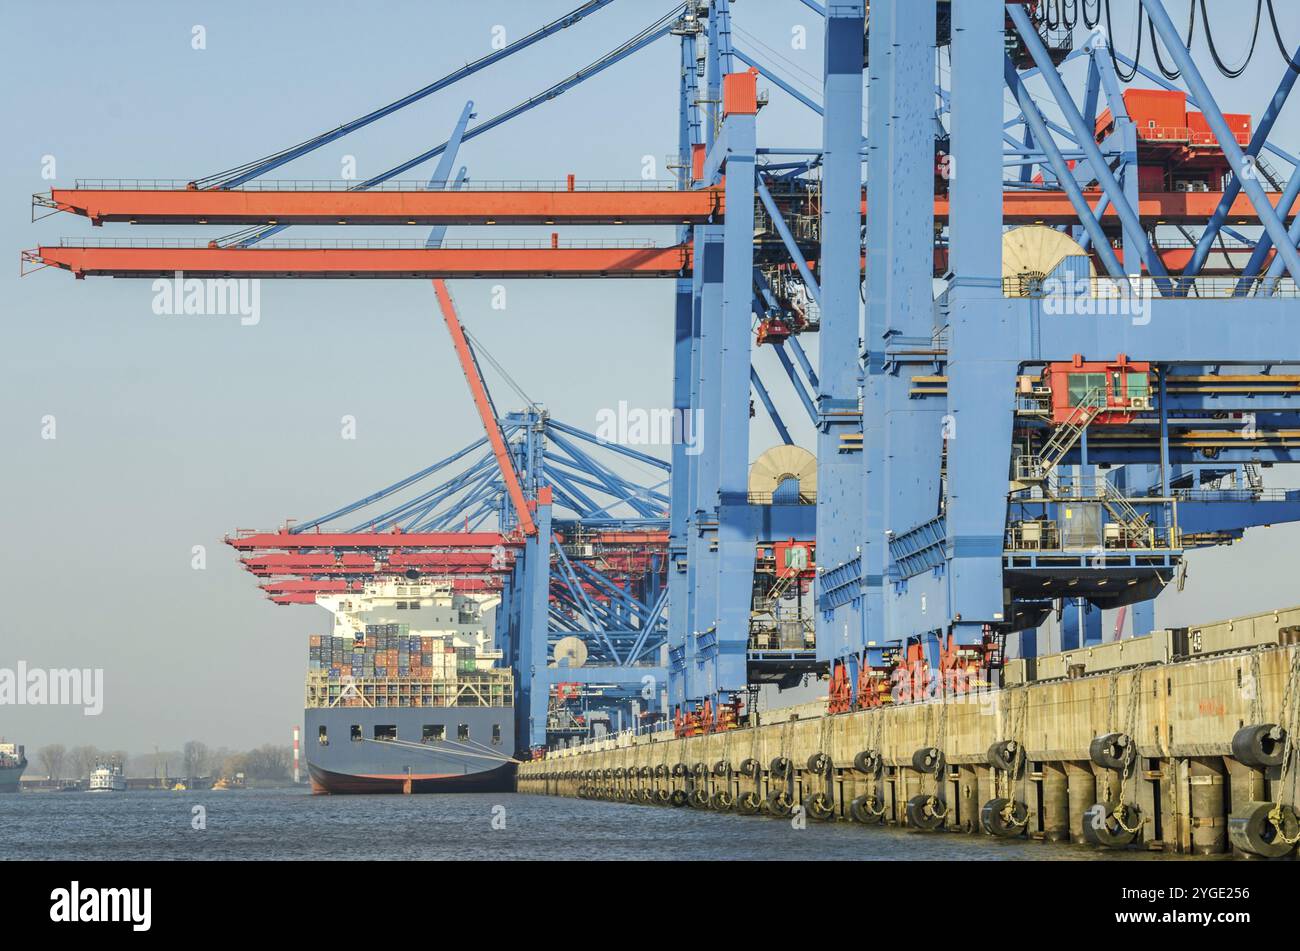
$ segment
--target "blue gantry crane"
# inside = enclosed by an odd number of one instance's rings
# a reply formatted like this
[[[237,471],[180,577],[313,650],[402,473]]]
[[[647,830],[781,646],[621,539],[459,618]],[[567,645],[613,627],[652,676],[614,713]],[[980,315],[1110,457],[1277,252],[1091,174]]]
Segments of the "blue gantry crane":
[[[734,30],[729,0],[677,2],[640,32],[566,79],[478,126],[469,103],[446,142],[360,184],[266,182],[264,174],[489,66],[610,4],[600,0],[368,115],[245,166],[168,185],[90,182],[35,198],[37,205],[103,222],[238,224],[244,230],[198,245],[71,239],[23,253],[25,262],[86,275],[347,278],[651,277],[674,281],[671,414],[695,429],[663,461],[551,419],[534,405],[500,418],[483,390],[484,440],[445,461],[450,466],[488,448],[457,474],[395,506],[389,495],[432,479],[440,464],[362,502],[388,506],[361,526],[421,531],[491,521],[514,546],[497,625],[520,680],[521,747],[562,741],[568,728],[546,729],[556,703],[666,715],[683,734],[733,727],[757,683],[792,684],[809,672],[828,676],[832,713],[893,701],[891,680],[904,670],[956,691],[993,674],[1005,655],[1100,642],[1102,609],[1124,608],[1139,632],[1154,626],[1153,599],[1179,577],[1189,550],[1237,541],[1248,528],[1300,519],[1300,494],[1266,486],[1267,469],[1294,461],[1300,376],[1287,327],[1300,272],[1299,163],[1274,137],[1300,69],[1300,51],[1287,48],[1271,1],[1260,6],[1282,55],[1255,60],[1281,75],[1257,117],[1224,113],[1162,0],[1124,0],[1152,42],[1146,58],[1117,49],[1106,3],[1059,0],[802,0],[824,33],[820,98],[801,88]],[[458,148],[670,35],[678,42],[678,142],[672,182],[481,186],[453,171]],[[597,242],[457,246],[444,229],[500,223],[542,226],[650,224],[674,228],[671,243]],[[296,222],[432,226],[425,241],[284,243],[272,237]],[[820,143],[791,142],[761,122],[760,80],[821,117]],[[751,419],[761,407],[788,453],[762,456],[751,445]],[[596,457],[606,451],[663,474],[664,484],[636,484]],[[555,664],[557,643],[577,636],[593,663],[579,669]],[[1214,67],[1231,76],[1213,44],[1218,24],[1201,7],[1195,36],[1208,40]],[[785,381],[763,380],[759,349],[768,347]],[[405,183],[398,176],[438,157],[431,180]],[[776,637],[791,602],[799,640]],[[360,510],[349,506],[309,525],[314,529]],[[1055,614],[1058,641],[1046,644],[1042,625]],[[804,432],[812,464],[800,465],[797,443]],[[627,556],[594,564],[599,547]],[[602,684],[601,694],[570,690],[573,683]]]

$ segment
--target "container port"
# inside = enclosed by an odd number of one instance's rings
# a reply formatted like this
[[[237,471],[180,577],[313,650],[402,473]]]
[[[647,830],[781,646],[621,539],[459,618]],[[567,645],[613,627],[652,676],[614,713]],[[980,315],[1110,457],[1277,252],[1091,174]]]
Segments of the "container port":
[[[478,74],[559,33],[589,28],[615,0],[589,0],[401,98],[305,140],[224,170],[173,179],[85,179],[33,196],[33,213],[112,230],[112,237],[51,240],[22,253],[21,268],[136,281],[426,281],[482,432],[468,445],[437,445],[418,471],[376,471],[373,490],[306,519],[287,496],[281,525],[226,534],[239,565],[274,604],[326,609],[332,624],[308,641],[302,749],[315,793],[503,792],[618,804],[702,813],[744,835],[762,819],[968,834],[992,850],[1011,838],[1113,854],[1294,861],[1300,841],[1300,608],[1259,603],[1251,616],[1158,628],[1156,598],[1195,585],[1188,559],[1300,519],[1300,493],[1289,480],[1299,434],[1300,344],[1294,325],[1300,274],[1300,179],[1295,120],[1285,110],[1300,71],[1271,0],[1256,10],[1258,109],[1226,112],[1216,91],[1237,78],[1217,53],[1229,12],[1173,0],[789,0],[821,37],[813,88],[746,31],[747,2],[705,0],[645,5],[646,26],[565,78],[481,119],[469,98]],[[574,309],[588,280],[618,287],[635,279],[664,287],[662,337],[671,365],[659,410],[629,409],[615,391],[597,425],[564,418],[528,397],[468,327],[456,298],[490,281],[571,282]],[[667,173],[634,180],[529,179],[531,144],[494,131],[535,109],[564,109],[566,94],[654,44],[675,50],[657,102],[677,118]],[[466,96],[459,120],[391,169],[357,182],[278,179],[284,167],[428,97]],[[495,148],[519,149],[520,181],[479,181],[459,161],[488,132]],[[821,140],[802,141],[768,118],[779,99],[817,114]],[[462,394],[460,378],[412,382],[406,401]],[[1110,8],[1138,26],[1136,52],[1115,43]],[[639,354],[618,351],[616,313],[600,315],[614,325],[609,362],[638,368]],[[632,433],[640,425],[672,432],[658,455]],[[547,378],[570,387],[587,371],[556,364]],[[351,237],[356,226],[400,228],[401,237]],[[215,237],[162,237],[167,228],[218,228]],[[536,237],[482,237],[501,224]],[[338,237],[281,237],[311,226]]]
[[[1138,848],[1174,854],[1284,857],[1300,839],[1300,825],[1275,806],[1295,788],[1294,766],[1284,767],[1280,740],[1295,732],[1295,691],[1300,662],[1300,608],[1200,627],[1160,632],[1115,643],[1037,658],[1037,669],[1027,674],[1024,661],[1012,661],[1003,687],[831,715],[825,702],[767,711],[742,728],[679,738],[668,732],[622,733],[560,750],[520,768],[518,783],[521,792],[787,819],[800,808],[810,820],[1011,837],[1108,849]],[[1273,813],[1281,827],[1269,834]]]

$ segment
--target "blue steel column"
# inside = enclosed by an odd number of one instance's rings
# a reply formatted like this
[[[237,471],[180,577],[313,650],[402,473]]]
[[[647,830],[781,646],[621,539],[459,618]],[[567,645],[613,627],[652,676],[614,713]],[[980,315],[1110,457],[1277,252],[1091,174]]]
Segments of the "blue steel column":
[[[700,658],[706,662],[706,681],[702,686],[706,697],[743,691],[747,685],[746,664],[753,585],[755,543],[748,517],[748,497],[751,345],[752,335],[755,132],[754,90],[739,103],[729,102],[727,90],[754,84],[757,75],[731,74],[724,89],[723,135],[718,144],[725,146],[725,194],[727,214],[723,228],[720,387],[717,422],[712,431],[719,444],[718,547],[718,612],[714,637],[707,639]]]
[[[867,343],[873,352],[888,345],[902,349],[929,350],[934,334],[934,204],[923,197],[933,193],[934,136],[935,0],[896,0],[871,7],[872,81],[869,91],[869,218]],[[868,579],[879,572],[878,562],[887,532],[898,536],[939,516],[944,401],[910,397],[912,374],[918,370],[917,358],[887,358],[887,372],[867,380],[879,379],[883,392],[883,455],[873,443],[877,412],[868,400],[865,423],[869,459],[883,458],[883,477],[868,483]],[[910,579],[892,578],[885,605],[884,642],[940,628],[948,621],[937,608],[943,603],[944,579],[927,572]],[[868,640],[879,633],[882,624],[870,613],[875,604],[868,598]],[[875,497],[883,499],[882,523],[874,526]],[[921,372],[932,372],[928,360]]]
[[[867,206],[878,211],[867,216],[865,238],[866,263],[864,276],[866,299],[863,335],[864,367],[862,395],[863,464],[861,470],[861,491],[863,511],[862,562],[862,646],[884,643],[890,628],[881,585],[888,561],[885,539],[886,453],[885,416],[886,390],[884,351],[894,264],[889,257],[892,196],[892,137],[895,121],[894,108],[894,86],[898,64],[893,43],[899,10],[894,0],[887,0],[872,9],[868,39],[871,57],[867,96]],[[857,702],[858,663],[856,658],[850,661],[849,670],[853,700]],[[862,663],[873,667],[882,664],[881,655],[868,649]]]
[[[723,227],[717,224],[695,227],[693,276],[698,298],[696,411],[701,430],[694,435],[699,452],[693,466],[692,526],[689,533],[688,578],[692,601],[682,658],[682,681],[680,695],[674,683],[671,695],[673,704],[704,697],[697,647],[700,636],[714,627],[718,612],[718,552],[712,549],[717,536],[716,509],[720,484],[720,443],[716,410],[721,401],[721,324],[723,273]]]
[[[698,321],[696,278],[677,280],[675,331],[673,357],[673,407],[682,438],[674,440],[671,457],[668,571],[668,657],[669,682],[666,686],[669,706],[684,702],[684,655],[691,624],[690,539],[694,529],[694,454],[686,448],[696,444],[697,397]],[[679,117],[679,189],[689,189],[692,183],[692,147],[700,137],[695,68],[696,35],[687,33],[682,36]],[[679,228],[679,240],[689,240],[692,229]]]
[[[1015,316],[1001,289],[1003,99],[993,94],[1004,74],[1004,4],[998,0],[964,0],[953,5],[951,138],[954,163],[950,207],[950,265],[955,277],[950,295],[951,325],[948,371],[948,403],[953,422],[948,448],[947,553],[949,560],[949,620],[959,643],[978,643],[983,624],[1003,621],[1002,551],[1006,518],[1017,344]]]
[[[821,314],[818,407],[820,423],[817,441],[818,487],[816,522],[819,609],[816,620],[817,659],[845,658],[857,652],[865,641],[859,589],[840,604],[827,598],[835,584],[861,585],[860,548],[863,538],[862,457],[858,448],[842,445],[842,438],[859,436],[862,425],[858,396],[860,331],[861,241],[861,132],[863,103],[862,50],[866,4],[860,1],[831,3],[826,8],[824,56],[823,185],[820,268]]]
[[[519,591],[522,612],[520,646],[520,664],[517,675],[525,674],[526,685],[522,691],[523,706],[528,718],[528,746],[536,748],[545,745],[549,682],[546,675],[549,616],[551,521],[551,491],[547,486],[539,490],[535,518],[538,533],[525,541],[523,583]]]
[[[688,634],[689,619],[689,543],[692,524],[692,484],[694,459],[687,451],[687,444],[698,436],[690,430],[696,417],[692,402],[693,354],[695,340],[694,301],[691,278],[677,281],[674,350],[673,410],[681,428],[682,438],[674,440],[671,453],[669,541],[668,558],[669,621],[668,636],[669,650],[683,651]]]
[[[1060,650],[1070,650],[1088,646],[1095,646],[1102,643],[1102,611],[1081,598],[1066,600],[1061,621]]]

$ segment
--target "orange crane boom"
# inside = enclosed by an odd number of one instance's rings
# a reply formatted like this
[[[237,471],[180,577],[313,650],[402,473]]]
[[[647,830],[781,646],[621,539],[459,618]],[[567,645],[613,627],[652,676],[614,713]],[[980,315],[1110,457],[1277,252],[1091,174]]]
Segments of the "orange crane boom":
[[[537,535],[537,528],[532,517],[532,512],[490,401],[486,387],[460,322],[449,291],[444,281],[434,279],[433,284],[438,303],[485,432],[518,518],[520,527],[526,537]]]

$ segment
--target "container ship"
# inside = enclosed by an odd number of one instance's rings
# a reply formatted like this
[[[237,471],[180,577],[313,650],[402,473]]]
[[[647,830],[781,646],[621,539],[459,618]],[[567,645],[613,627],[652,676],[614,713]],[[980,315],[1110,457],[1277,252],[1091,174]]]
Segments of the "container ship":
[[[513,674],[503,666],[486,619],[499,600],[497,595],[460,593],[447,585],[381,582],[366,585],[361,592],[319,595],[315,601],[334,615],[331,634],[310,636],[306,683],[304,748],[314,794],[480,792],[512,789],[514,773]]]
[[[28,764],[24,747],[10,743],[0,741],[0,793],[13,793],[18,792],[20,779]]]

